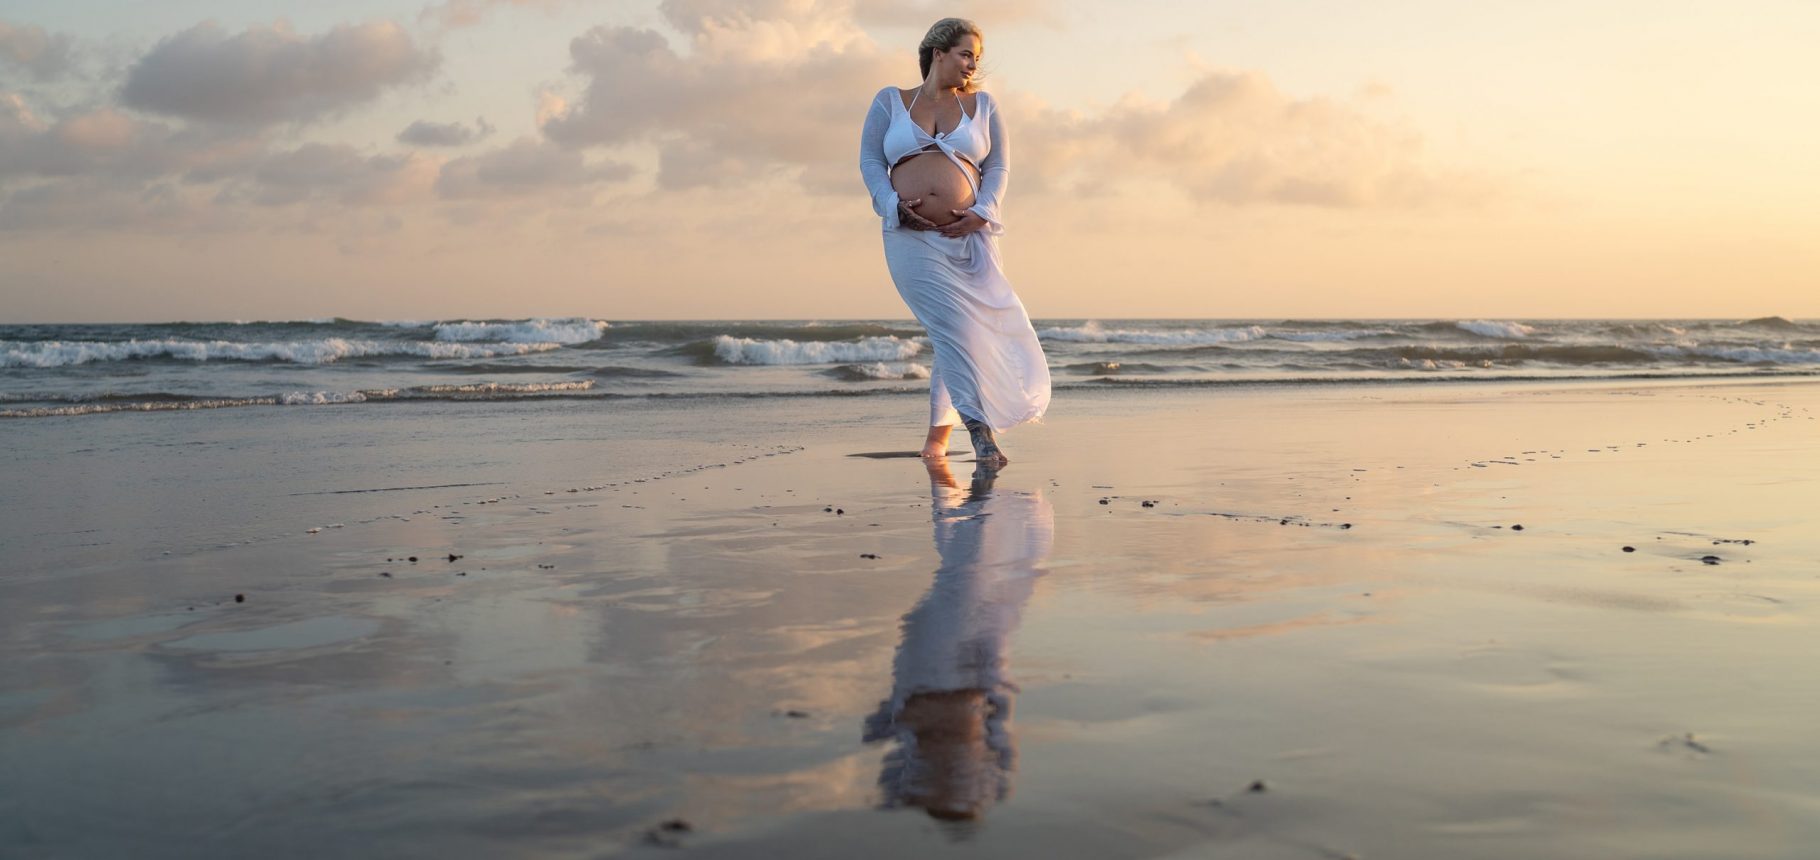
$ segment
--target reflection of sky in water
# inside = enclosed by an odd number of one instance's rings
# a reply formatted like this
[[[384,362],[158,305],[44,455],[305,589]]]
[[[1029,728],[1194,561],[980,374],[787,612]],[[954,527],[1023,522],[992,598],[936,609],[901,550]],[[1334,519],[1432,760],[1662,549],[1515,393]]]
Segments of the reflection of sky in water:
[[[865,724],[866,741],[893,740],[897,745],[885,758],[879,779],[885,806],[917,806],[939,819],[974,820],[1010,793],[1017,750],[1010,723],[1017,688],[1008,672],[1008,644],[1054,540],[1054,514],[1040,493],[993,493],[994,473],[977,472],[970,487],[962,489],[943,461],[930,464],[934,540],[942,562],[930,588],[903,619],[902,638],[893,663],[893,691]]]

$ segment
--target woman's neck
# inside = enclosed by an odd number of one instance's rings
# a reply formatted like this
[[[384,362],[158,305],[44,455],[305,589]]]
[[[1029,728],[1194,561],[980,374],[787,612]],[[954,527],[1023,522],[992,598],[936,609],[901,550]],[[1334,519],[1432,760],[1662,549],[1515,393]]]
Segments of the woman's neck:
[[[959,86],[945,86],[936,82],[932,77],[925,80],[920,88],[923,94],[938,97],[944,95],[952,95],[958,97]]]

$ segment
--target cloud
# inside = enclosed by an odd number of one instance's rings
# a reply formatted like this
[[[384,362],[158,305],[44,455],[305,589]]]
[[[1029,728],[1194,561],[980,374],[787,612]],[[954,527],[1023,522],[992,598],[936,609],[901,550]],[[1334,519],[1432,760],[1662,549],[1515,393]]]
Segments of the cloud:
[[[482,117],[477,117],[472,128],[459,122],[439,123],[423,120],[414,121],[396,136],[397,141],[410,145],[434,147],[452,147],[464,145],[488,136],[496,129]]]
[[[996,29],[1005,25],[1035,20],[1052,25],[1059,25],[1054,4],[1036,0],[973,0],[956,4],[939,0],[854,0],[853,16],[862,25],[914,29],[918,36],[938,20],[947,17],[960,17],[975,21],[989,39]]]
[[[1419,133],[1370,113],[1361,102],[1379,97],[1372,92],[1353,102],[1323,97],[1295,98],[1283,93],[1262,72],[1216,71],[1201,75],[1181,96],[1163,103],[1132,96],[1097,114],[1056,111],[1032,99],[1016,100],[1017,173],[1035,179],[1042,190],[1101,191],[1127,180],[1144,179],[1170,184],[1200,202],[1288,204],[1340,208],[1419,206],[1437,202],[1469,200],[1490,193],[1490,180],[1428,165]]]
[[[348,145],[309,143],[288,151],[273,153],[260,161],[243,184],[253,202],[268,206],[287,205],[311,199],[332,198],[348,204],[397,203],[426,198],[437,174],[438,163],[421,155],[368,155]]]
[[[535,8],[551,11],[564,4],[565,0],[447,0],[427,7],[419,15],[419,21],[445,29],[456,29],[478,25],[492,9],[500,7]]]
[[[681,45],[654,28],[598,26],[570,42],[571,70],[586,82],[581,92],[568,98],[545,92],[536,113],[547,138],[569,148],[649,146],[657,148],[659,188],[730,187],[782,178],[811,193],[850,193],[858,186],[853,145],[872,94],[884,83],[903,80],[914,67],[912,51],[882,52],[858,22],[923,20],[936,9],[870,0],[666,0],[659,6],[667,24],[687,40]],[[1351,99],[1290,97],[1259,71],[1215,71],[1202,74],[1180,95],[1165,102],[1134,96],[1093,112],[1060,111],[1022,93],[998,93],[1014,146],[1014,184],[1024,193],[1103,191],[1144,181],[1171,187],[1197,201],[1236,204],[1286,204],[1342,208],[1415,206],[1484,192],[1486,183],[1429,167],[1418,132],[1377,116],[1385,93],[1372,88]],[[1009,1],[976,7],[998,10],[1010,19],[1040,15],[1042,7]]]
[[[443,165],[434,186],[438,195],[449,199],[523,196],[548,192],[578,192],[587,196],[595,185],[629,178],[633,174],[630,165],[610,161],[589,163],[579,151],[559,147],[532,137],[523,137],[506,146],[481,154],[454,159]]]
[[[186,182],[208,182],[234,176],[255,162],[267,145],[261,137],[225,133],[213,128],[191,128],[138,117],[108,106],[76,111],[51,120],[38,116],[18,93],[0,92],[0,188],[34,178],[71,177],[104,178],[135,191],[142,183],[161,177],[180,177]]]
[[[60,77],[74,65],[73,42],[69,36],[49,33],[39,26],[19,25],[0,20],[0,71],[14,66],[25,71],[34,79],[42,81]]]
[[[882,81],[903,77],[910,60],[882,57],[843,4],[783,0],[737,3],[726,0],[668,0],[660,7],[670,25],[688,37],[688,54],[682,54],[659,31],[630,27],[597,27],[570,42],[571,70],[588,80],[583,92],[572,103],[547,94],[539,110],[542,131],[552,141],[572,148],[647,143],[659,149],[659,184],[671,188],[743,182],[779,176],[801,176],[810,185],[824,185],[834,173],[851,181],[854,139],[870,99]]]
[[[370,100],[389,87],[426,78],[440,62],[434,50],[418,46],[401,26],[387,20],[355,25],[341,25],[316,36],[299,35],[283,22],[228,35],[213,23],[203,23],[162,40],[131,67],[119,94],[124,105],[152,112],[207,122],[253,125],[309,120],[341,111]]]

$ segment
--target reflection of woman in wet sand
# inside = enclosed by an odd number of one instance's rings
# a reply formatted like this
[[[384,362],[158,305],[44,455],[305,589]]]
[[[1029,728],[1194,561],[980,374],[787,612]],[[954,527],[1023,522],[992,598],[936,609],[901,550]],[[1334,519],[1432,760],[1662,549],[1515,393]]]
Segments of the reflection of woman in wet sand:
[[[996,467],[1008,463],[993,434],[1042,416],[1050,399],[1050,377],[1045,356],[1026,312],[1003,273],[998,248],[1001,208],[1009,175],[1008,145],[995,100],[976,89],[975,75],[984,48],[979,29],[970,21],[950,17],[934,24],[918,47],[923,82],[912,88],[885,87],[874,97],[862,131],[860,166],[876,212],[882,218],[886,263],[900,295],[927,332],[933,348],[930,427],[921,456],[945,457],[953,424],[966,425],[978,462]]]
[[[1016,750],[1009,724],[1017,688],[1009,678],[1006,654],[1009,640],[1053,542],[1053,511],[1040,494],[992,493],[994,474],[990,468],[979,469],[969,489],[962,490],[943,459],[929,462],[935,542],[942,561],[930,589],[903,619],[903,637],[893,665],[893,693],[866,722],[866,741],[896,740],[898,746],[886,757],[880,779],[886,807],[915,806],[942,820],[972,820],[1010,793]]]

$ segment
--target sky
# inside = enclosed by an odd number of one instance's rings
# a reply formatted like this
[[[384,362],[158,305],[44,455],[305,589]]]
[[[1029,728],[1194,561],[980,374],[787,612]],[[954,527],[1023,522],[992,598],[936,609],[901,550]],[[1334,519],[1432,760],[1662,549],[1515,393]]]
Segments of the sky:
[[[1523,2],[1277,0],[1273,2],[808,0],[416,0],[232,0],[0,0],[0,322],[349,318],[847,319],[908,317],[890,282],[857,161],[859,127],[878,88],[918,84],[915,46],[934,19],[960,14],[982,27],[987,88],[1001,104],[1011,165],[1003,248],[1007,272],[1035,318],[1491,318],[1820,316],[1820,8],[1812,0]]]

